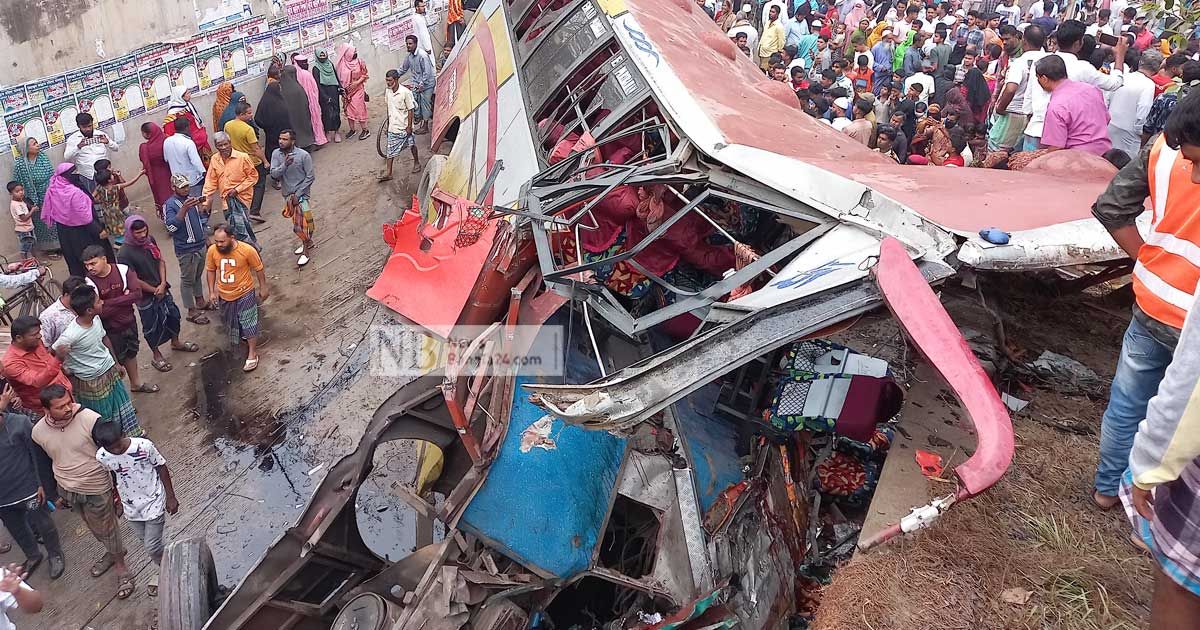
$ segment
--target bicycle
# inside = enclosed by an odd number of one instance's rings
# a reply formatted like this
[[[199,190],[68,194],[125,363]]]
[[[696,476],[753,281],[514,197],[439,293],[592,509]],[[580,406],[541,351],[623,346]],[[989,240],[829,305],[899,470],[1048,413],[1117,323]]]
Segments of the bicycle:
[[[12,296],[0,299],[0,324],[9,325],[18,317],[28,315],[37,316],[62,295],[62,284],[54,279],[50,267],[44,267],[45,272],[33,282],[18,289]],[[41,264],[34,258],[13,263],[0,254],[1,267],[2,273],[13,274],[23,273],[38,268]]]

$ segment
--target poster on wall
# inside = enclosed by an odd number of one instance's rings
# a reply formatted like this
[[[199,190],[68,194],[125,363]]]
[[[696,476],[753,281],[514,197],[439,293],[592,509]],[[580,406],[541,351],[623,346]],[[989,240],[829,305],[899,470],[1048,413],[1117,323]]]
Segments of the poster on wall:
[[[324,17],[318,17],[301,23],[300,30],[300,39],[302,47],[310,47],[325,41],[327,36],[326,25],[326,21]]]
[[[386,47],[394,51],[406,49],[405,37],[414,33],[414,28],[411,16],[403,16],[397,15],[374,23],[372,29],[372,40],[377,46]]]
[[[301,47],[300,30],[300,26],[289,26],[275,31],[273,44],[275,54],[287,54],[297,50]]]
[[[166,105],[170,97],[171,83],[166,62],[161,59],[151,61],[143,67],[139,68],[140,82],[142,90],[146,111],[152,111]]]
[[[78,111],[92,114],[97,129],[107,127],[117,122],[115,107],[108,87],[103,86],[86,90],[77,94]]]
[[[391,4],[391,10],[393,14],[399,14],[407,12],[413,8],[413,0],[390,0]]]
[[[321,16],[329,12],[329,0],[284,0],[284,7],[288,23],[294,24],[298,24],[318,16]]]
[[[247,37],[266,34],[269,30],[267,17],[263,16],[259,16],[250,19],[240,25],[240,31],[243,36]]]
[[[109,82],[109,90],[117,121],[123,121],[142,114],[147,111],[142,85],[136,72],[113,81]]]
[[[223,63],[220,46],[214,45],[198,51],[195,56],[198,75],[199,90],[204,91],[208,90],[224,80]]]
[[[245,53],[248,63],[254,63],[270,59],[274,53],[273,49],[274,35],[269,33],[252,36],[245,38]]]
[[[125,79],[131,76],[136,77],[138,65],[136,55],[129,54],[118,58],[107,61],[102,64],[105,80],[111,82]]]
[[[75,120],[76,115],[80,112],[74,93],[60,98],[50,100],[42,104],[42,117],[46,125],[50,146],[58,146],[63,144],[68,136],[78,130]]]
[[[26,85],[30,105],[40,105],[50,100],[61,98],[66,96],[70,93],[66,75],[61,75],[53,77],[45,78],[31,82]]]
[[[193,90],[199,89],[199,75],[196,60],[192,54],[175,59],[169,60],[167,64],[171,88],[184,87]]]
[[[105,79],[102,65],[98,64],[96,65],[74,70],[67,73],[67,77],[68,87],[71,92],[77,93],[90,89],[103,86],[105,82]]]
[[[351,6],[348,10],[348,21],[350,30],[356,30],[371,24],[371,1],[365,0]]]
[[[30,105],[30,100],[25,85],[21,85],[0,90],[0,103],[5,114],[26,108]]]
[[[227,81],[246,76],[248,63],[247,56],[247,51],[244,40],[238,40],[229,42],[220,46],[222,64],[223,78]]]
[[[391,7],[390,0],[372,0],[370,7],[371,20],[375,21],[380,20],[391,15]]]
[[[326,36],[331,39],[348,33],[350,29],[349,14],[349,10],[342,10],[330,15],[326,17]]]
[[[207,41],[211,44],[224,44],[234,40],[239,39],[244,36],[242,32],[242,22],[225,26],[207,33],[206,34]]]
[[[36,138],[43,147],[48,146],[49,140],[48,131],[43,119],[40,107],[32,106],[5,114],[5,121],[8,135],[13,143],[13,153],[15,157],[24,147],[21,143],[24,138]]]

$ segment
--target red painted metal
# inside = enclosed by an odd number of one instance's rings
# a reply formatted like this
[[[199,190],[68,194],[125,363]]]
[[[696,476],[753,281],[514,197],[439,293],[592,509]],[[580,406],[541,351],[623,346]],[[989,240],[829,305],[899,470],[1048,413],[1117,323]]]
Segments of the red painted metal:
[[[977,437],[977,449],[971,457],[955,468],[960,484],[956,497],[961,500],[977,495],[996,483],[1010,466],[1014,451],[1014,436],[1010,416],[986,373],[925,279],[910,259],[905,247],[897,240],[889,237],[882,241],[879,261],[873,270],[873,275],[891,312],[907,335],[947,384],[974,426]]]

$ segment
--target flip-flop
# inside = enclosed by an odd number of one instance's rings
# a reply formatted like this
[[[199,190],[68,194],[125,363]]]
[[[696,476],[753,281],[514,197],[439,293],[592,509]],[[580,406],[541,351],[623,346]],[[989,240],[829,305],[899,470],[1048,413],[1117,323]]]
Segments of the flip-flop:
[[[190,316],[186,318],[186,321],[199,325],[206,325],[212,322],[205,315],[201,314],[194,317]]]
[[[97,578],[105,574],[115,564],[115,560],[110,555],[106,553],[102,558],[91,566],[90,573],[93,578]]]
[[[12,543],[0,543],[0,554],[4,554],[9,553],[12,549]]]
[[[162,360],[152,360],[151,364],[153,368],[163,373],[171,371],[173,367],[169,362],[164,359]]]
[[[199,346],[193,342],[184,342],[180,347],[172,346],[172,350],[180,352],[184,352],[193,353],[199,351]]]
[[[147,585],[147,594],[151,597],[156,597],[158,592],[158,576],[157,574],[151,577]]]
[[[131,391],[137,393],[156,393],[160,391],[159,385],[153,384],[144,383],[136,388],[131,388]]]
[[[243,367],[243,372],[252,372],[258,367],[260,359],[256,358],[254,359],[247,359]]]
[[[119,577],[118,584],[117,598],[122,600],[127,599],[131,596],[135,589],[135,587],[132,576],[127,575]]]
[[[393,180],[391,176],[380,176],[378,177],[377,178],[377,183],[385,183]]]
[[[1099,495],[1094,489],[1090,495],[1090,501],[1095,508],[1106,512],[1111,510],[1121,503],[1119,497],[1111,497],[1114,501],[1110,504],[1106,505],[1100,502],[1097,498],[1097,496],[1108,496],[1106,495]]]

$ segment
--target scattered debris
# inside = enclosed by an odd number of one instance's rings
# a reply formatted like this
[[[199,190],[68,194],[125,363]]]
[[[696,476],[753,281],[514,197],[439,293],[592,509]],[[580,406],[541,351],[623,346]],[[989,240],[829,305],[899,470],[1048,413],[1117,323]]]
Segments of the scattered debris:
[[[1029,601],[1033,594],[1032,591],[1021,588],[1008,588],[1001,592],[1000,596],[1000,600],[1008,604],[1021,605],[1026,605]]]
[[[1029,403],[1028,401],[1017,398],[1007,393],[1002,392],[1000,396],[1001,400],[1009,410],[1015,413],[1019,412],[1025,408]]]
[[[915,452],[915,460],[921,468],[924,475],[929,478],[940,478],[944,470],[944,465],[942,456],[938,454],[918,449]]]
[[[549,416],[545,416],[532,424],[523,432],[520,447],[520,452],[525,453],[529,452],[534,448],[540,448],[548,451],[557,449],[557,443],[550,437],[550,433],[553,427],[553,419]]]
[[[1071,394],[1075,393],[1093,396],[1101,396],[1105,387],[1104,382],[1094,371],[1076,360],[1064,355],[1047,350],[1042,353],[1029,367],[1035,374],[1048,381],[1062,394]]]

